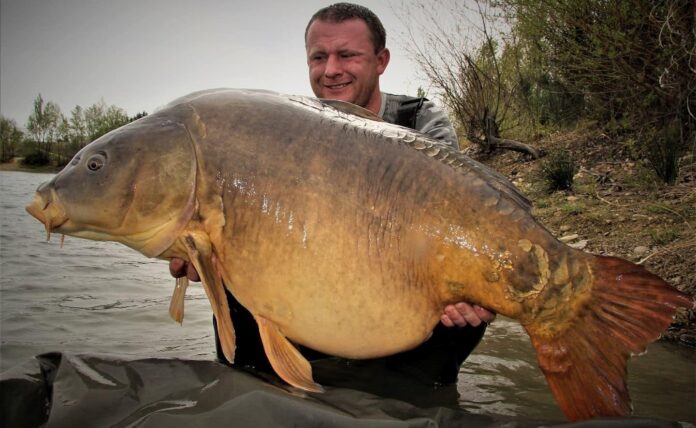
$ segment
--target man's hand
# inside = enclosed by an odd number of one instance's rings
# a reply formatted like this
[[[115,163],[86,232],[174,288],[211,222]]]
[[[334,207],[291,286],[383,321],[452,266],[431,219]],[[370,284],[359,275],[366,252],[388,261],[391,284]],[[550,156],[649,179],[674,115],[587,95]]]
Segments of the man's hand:
[[[196,270],[192,264],[186,262],[182,259],[176,258],[171,258],[169,266],[170,273],[173,277],[177,278],[185,276],[191,281],[197,282],[201,280]]]
[[[469,325],[475,327],[479,326],[482,322],[489,323],[495,319],[496,315],[493,313],[477,305],[470,305],[464,302],[458,302],[457,304],[446,306],[442,315],[441,316],[441,323],[447,327],[462,327]]]

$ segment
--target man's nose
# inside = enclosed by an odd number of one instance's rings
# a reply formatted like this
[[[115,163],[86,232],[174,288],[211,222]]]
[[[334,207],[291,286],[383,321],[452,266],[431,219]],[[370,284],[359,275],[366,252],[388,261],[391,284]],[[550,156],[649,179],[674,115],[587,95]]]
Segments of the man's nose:
[[[342,66],[339,58],[335,55],[329,55],[327,59],[326,65],[324,73],[327,77],[334,77],[342,74]]]

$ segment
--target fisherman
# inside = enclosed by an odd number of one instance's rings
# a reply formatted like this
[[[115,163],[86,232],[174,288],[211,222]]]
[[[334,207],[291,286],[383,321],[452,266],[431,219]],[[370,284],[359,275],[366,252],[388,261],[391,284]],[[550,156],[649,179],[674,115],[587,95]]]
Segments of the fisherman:
[[[321,9],[312,16],[305,30],[305,42],[311,87],[316,97],[349,102],[365,108],[388,122],[412,128],[459,149],[456,133],[444,111],[427,99],[381,93],[379,79],[390,61],[390,53],[386,46],[386,32],[379,18],[366,7],[349,3],[338,3]],[[463,302],[446,307],[431,337],[415,349],[381,359],[384,367],[407,374],[427,383],[444,385],[456,382],[460,366],[482,338],[488,324],[496,315],[483,308]],[[265,355],[254,317],[226,290],[236,334],[236,352],[234,366],[249,367],[265,372],[273,372]],[[194,268],[180,259],[170,261],[170,273],[176,277],[188,276],[193,281],[200,280]],[[304,356],[311,361],[328,356],[306,348],[299,348]],[[218,360],[229,364],[222,351],[216,329],[216,344]]]

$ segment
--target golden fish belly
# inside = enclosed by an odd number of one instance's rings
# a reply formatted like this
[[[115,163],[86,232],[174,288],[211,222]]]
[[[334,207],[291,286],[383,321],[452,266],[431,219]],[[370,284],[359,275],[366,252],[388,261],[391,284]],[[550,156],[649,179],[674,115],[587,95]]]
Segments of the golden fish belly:
[[[256,287],[253,300],[245,301],[243,292],[239,298],[252,312],[276,323],[281,332],[290,339],[309,347],[329,354],[350,358],[369,358],[392,354],[414,347],[427,338],[438,318],[438,312],[421,297],[412,295],[410,299],[384,292],[378,287],[361,288],[353,286],[347,291],[345,286],[327,288],[320,284],[299,284],[302,291],[296,292],[291,285],[287,292],[279,292],[270,287]],[[401,311],[408,311],[408,316],[404,317]]]
[[[396,269],[400,253],[374,248],[384,245],[376,242],[370,248],[366,240],[344,234],[340,245],[329,245],[327,234],[342,235],[340,226],[320,228],[315,224],[306,224],[308,236],[303,240],[303,234],[288,233],[286,225],[272,223],[260,225],[263,245],[255,251],[235,251],[235,245],[230,245],[226,270],[229,274],[228,287],[240,302],[255,315],[259,315],[274,322],[283,334],[292,340],[328,354],[352,358],[368,358],[391,354],[414,347],[425,340],[438,320],[441,307],[433,288],[432,278],[417,272],[421,266],[411,259],[412,270]]]

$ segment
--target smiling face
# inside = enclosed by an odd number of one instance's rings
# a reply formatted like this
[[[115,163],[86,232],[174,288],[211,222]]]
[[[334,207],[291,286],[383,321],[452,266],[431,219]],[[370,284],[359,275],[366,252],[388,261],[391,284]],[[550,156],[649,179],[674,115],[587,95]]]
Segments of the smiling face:
[[[386,69],[390,56],[389,51],[385,48],[376,53],[367,23],[360,19],[349,19],[341,22],[315,20],[308,29],[306,40],[307,61],[312,90],[317,97],[345,101],[358,105],[378,114],[381,104],[379,77]]]

